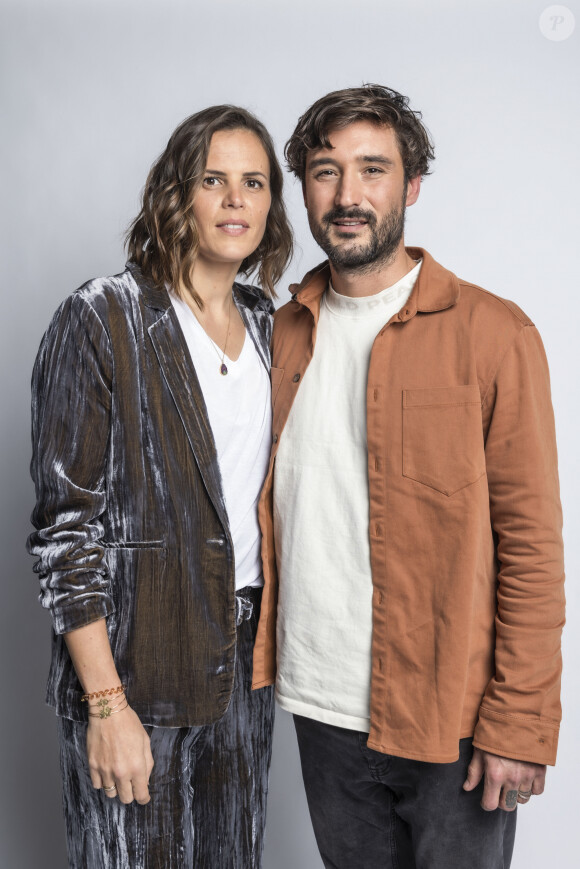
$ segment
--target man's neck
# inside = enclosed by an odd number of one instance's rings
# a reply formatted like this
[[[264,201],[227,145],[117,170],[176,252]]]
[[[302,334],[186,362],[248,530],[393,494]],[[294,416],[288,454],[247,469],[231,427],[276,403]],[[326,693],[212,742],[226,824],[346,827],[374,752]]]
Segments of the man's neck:
[[[371,296],[376,294],[394,285],[416,265],[415,261],[409,256],[402,245],[393,257],[386,263],[379,265],[374,270],[352,270],[338,269],[330,262],[332,288],[339,294],[353,298]]]

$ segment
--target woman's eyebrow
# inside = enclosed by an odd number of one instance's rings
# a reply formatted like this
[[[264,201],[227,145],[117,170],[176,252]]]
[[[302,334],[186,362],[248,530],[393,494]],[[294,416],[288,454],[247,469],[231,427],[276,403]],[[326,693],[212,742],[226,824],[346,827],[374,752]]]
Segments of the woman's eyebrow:
[[[260,170],[253,170],[242,173],[242,177],[247,177],[259,175],[268,180],[268,176]],[[205,169],[205,173],[217,176],[226,177],[227,173],[219,170],[214,170],[209,167]]]

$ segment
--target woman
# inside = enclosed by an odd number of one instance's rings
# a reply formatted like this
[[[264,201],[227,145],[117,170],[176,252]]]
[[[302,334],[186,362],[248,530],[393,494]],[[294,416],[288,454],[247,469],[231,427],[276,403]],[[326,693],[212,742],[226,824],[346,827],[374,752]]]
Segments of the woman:
[[[250,691],[251,657],[262,586],[257,501],[268,460],[270,440],[269,347],[273,289],[290,257],[293,243],[282,200],[282,175],[270,137],[261,123],[244,109],[219,105],[194,114],[178,127],[147,178],[141,211],[126,236],[130,261],[121,275],[89,281],[60,306],[43,340],[33,375],[33,473],[38,497],[28,549],[38,557],[42,604],[52,610],[54,629],[48,700],[58,712],[69,859],[73,867],[197,867],[243,869],[260,866],[273,713],[271,689]],[[236,275],[257,269],[263,290],[234,283]]]

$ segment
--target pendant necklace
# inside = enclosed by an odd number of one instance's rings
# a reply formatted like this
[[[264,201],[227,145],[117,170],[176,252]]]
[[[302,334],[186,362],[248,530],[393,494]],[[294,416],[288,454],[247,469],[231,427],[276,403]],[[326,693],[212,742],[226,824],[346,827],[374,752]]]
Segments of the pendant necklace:
[[[225,363],[225,358],[228,340],[229,339],[231,319],[231,311],[233,303],[233,297],[230,295],[230,303],[228,319],[228,325],[225,343],[221,357],[214,341],[204,330],[210,343],[220,360],[220,373],[223,377],[228,374],[228,369]],[[203,325],[201,324],[203,329]]]

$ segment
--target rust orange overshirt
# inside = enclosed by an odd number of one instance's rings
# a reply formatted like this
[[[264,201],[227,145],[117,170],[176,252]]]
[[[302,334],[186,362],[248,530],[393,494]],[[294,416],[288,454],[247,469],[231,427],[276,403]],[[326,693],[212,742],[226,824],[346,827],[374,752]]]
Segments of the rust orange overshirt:
[[[474,746],[511,758],[549,764],[555,763],[560,716],[561,632],[564,620],[563,560],[556,448],[548,369],[541,340],[533,324],[518,307],[456,277],[419,248],[409,248],[410,257],[424,261],[408,303],[377,335],[372,350],[367,381],[367,435],[370,511],[369,530],[373,595],[372,669],[369,747],[385,753],[432,762],[451,762],[457,759],[459,738],[474,735]],[[273,337],[273,450],[259,509],[262,530],[265,584],[254,656],[254,688],[271,683],[276,677],[276,624],[278,587],[272,515],[273,469],[279,440],[314,348],[321,297],[328,284],[329,270],[325,263],[306,276],[290,302],[276,313]]]

